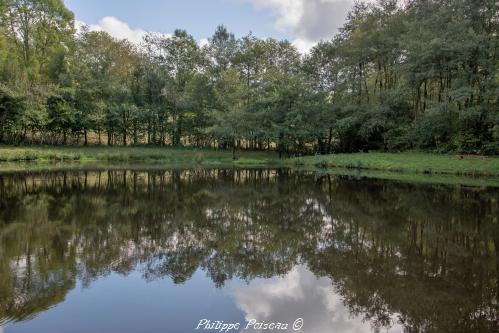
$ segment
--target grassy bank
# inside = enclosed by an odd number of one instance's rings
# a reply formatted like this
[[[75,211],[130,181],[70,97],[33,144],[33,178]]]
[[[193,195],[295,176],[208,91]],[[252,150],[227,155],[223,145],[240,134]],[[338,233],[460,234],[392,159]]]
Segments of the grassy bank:
[[[493,157],[466,156],[454,155],[442,155],[423,153],[413,153],[412,152],[391,154],[387,153],[372,153],[342,154],[319,156],[305,157],[294,159],[295,165],[314,166],[320,168],[341,168],[365,170],[372,170],[422,174],[441,175],[486,176],[490,176],[495,177],[499,176],[499,157]]]
[[[232,152],[228,151],[191,149],[185,148],[174,149],[170,148],[146,147],[12,147],[0,146],[0,163],[4,162],[30,162],[47,163],[94,162],[142,162],[189,165],[195,164],[210,165],[258,165],[276,163],[278,157],[275,153],[267,152],[237,152],[237,160],[233,160]]]
[[[233,160],[231,151],[188,149],[154,148],[144,147],[10,147],[0,146],[0,171],[5,168],[7,162],[35,162],[47,165],[74,162],[135,162],[158,163],[169,165],[183,165],[226,166],[230,165],[243,166],[285,166],[294,167],[301,166],[309,168],[338,168],[419,174],[442,175],[482,176],[499,177],[499,157],[460,156],[456,155],[440,155],[424,153],[400,153],[396,154],[376,153],[341,154],[322,156],[316,156],[279,160],[277,154],[270,152],[254,152],[242,151],[237,153],[237,160]]]

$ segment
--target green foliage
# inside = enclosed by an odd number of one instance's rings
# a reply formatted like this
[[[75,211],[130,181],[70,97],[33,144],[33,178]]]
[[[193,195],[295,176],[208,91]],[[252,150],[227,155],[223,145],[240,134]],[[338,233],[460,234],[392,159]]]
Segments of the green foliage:
[[[173,36],[149,33],[140,47],[129,42],[116,40],[104,32],[92,32],[85,28],[75,35],[73,15],[60,0],[6,0],[0,6],[0,97],[1,141],[8,143],[58,143],[87,144],[129,145],[133,144],[208,147],[278,151],[281,156],[377,150],[400,151],[411,149],[469,154],[498,154],[499,129],[499,59],[498,55],[499,5],[494,0],[413,0],[405,2],[390,0],[355,4],[338,35],[320,43],[306,55],[300,55],[291,43],[270,38],[262,40],[250,34],[238,39],[223,26],[218,27],[206,46],[201,48],[185,30],[176,30]]]
[[[63,144],[67,144],[67,133],[70,129],[74,121],[73,112],[74,96],[72,90],[65,90],[60,92],[61,94],[50,95],[47,99],[48,122],[47,127],[55,133],[63,133]]]
[[[15,127],[19,122],[20,115],[22,114],[24,106],[23,99],[22,97],[17,95],[7,87],[0,84],[0,144],[7,137],[12,134]]]

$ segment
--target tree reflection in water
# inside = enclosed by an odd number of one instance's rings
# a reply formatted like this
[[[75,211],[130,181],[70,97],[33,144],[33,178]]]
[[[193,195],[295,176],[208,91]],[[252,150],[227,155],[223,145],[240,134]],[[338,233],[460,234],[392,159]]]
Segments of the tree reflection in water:
[[[64,300],[65,295],[80,281],[87,287],[97,279],[114,272],[125,275],[139,268],[147,281],[169,278],[177,284],[187,282],[198,269],[205,270],[217,288],[232,279],[252,280],[293,274],[305,270],[313,273],[322,287],[325,277],[352,315],[360,315],[375,329],[400,325],[408,332],[498,332],[498,259],[499,239],[497,190],[420,185],[280,170],[236,170],[93,171],[0,175],[0,321],[29,319]],[[246,293],[235,294],[247,313],[253,311]]]

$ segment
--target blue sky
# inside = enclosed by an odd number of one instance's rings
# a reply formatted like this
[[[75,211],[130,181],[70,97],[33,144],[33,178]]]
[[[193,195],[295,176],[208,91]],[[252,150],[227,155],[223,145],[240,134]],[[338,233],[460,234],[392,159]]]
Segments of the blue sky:
[[[332,38],[344,21],[347,13],[353,4],[353,0],[64,0],[67,6],[75,13],[77,21],[89,25],[95,30],[104,30],[117,38],[127,38],[131,40],[139,40],[146,31],[166,33],[171,33],[177,28],[185,29],[199,41],[203,40],[211,36],[217,25],[224,24],[239,37],[247,34],[251,31],[260,38],[271,37],[291,40],[300,50],[305,51],[320,40]]]
[[[178,28],[184,28],[197,39],[208,37],[219,24],[224,24],[237,35],[245,35],[251,30],[258,36],[262,37],[291,38],[289,34],[275,29],[273,12],[256,9],[249,1],[219,0],[183,0],[179,1],[165,0],[65,0],[66,5],[76,14],[77,19],[89,24],[97,24],[103,17],[113,16],[127,23],[133,28],[140,28],[145,30],[169,33]]]

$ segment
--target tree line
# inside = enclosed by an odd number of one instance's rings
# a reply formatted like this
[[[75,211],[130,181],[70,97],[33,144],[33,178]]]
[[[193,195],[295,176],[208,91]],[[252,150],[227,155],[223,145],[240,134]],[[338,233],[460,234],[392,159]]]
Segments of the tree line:
[[[499,5],[495,0],[379,0],[374,4],[357,2],[337,35],[316,45],[308,54],[302,55],[288,40],[258,39],[252,33],[238,39],[223,26],[218,27],[206,46],[201,47],[185,30],[176,30],[171,36],[149,33],[140,45],[115,39],[106,33],[75,28],[74,14],[63,5],[63,0],[1,0],[0,5],[0,144],[79,144],[188,146],[233,149],[277,150],[281,155],[367,151],[372,150],[396,151],[419,149],[434,151],[491,154],[499,154],[499,74],[498,41]]]

